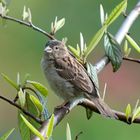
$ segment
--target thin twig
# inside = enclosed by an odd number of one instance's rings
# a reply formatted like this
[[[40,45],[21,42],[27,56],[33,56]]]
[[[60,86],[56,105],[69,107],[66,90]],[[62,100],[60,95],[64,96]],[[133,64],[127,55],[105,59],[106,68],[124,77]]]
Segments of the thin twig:
[[[140,64],[140,59],[138,59],[127,57],[123,57],[123,59],[129,61],[133,62],[138,63]]]
[[[34,115],[20,107],[19,105],[12,101],[2,96],[0,96],[0,100],[1,99],[5,101],[14,106],[20,110],[26,115],[30,117],[37,122],[41,124],[42,124],[42,120],[41,120],[38,118],[34,116]]]
[[[32,23],[26,22],[22,20],[9,16],[5,15],[4,16],[0,15],[1,17],[2,18],[8,20],[13,21],[26,26],[31,28],[36,31],[41,33],[48,37],[49,39],[53,39],[54,40],[55,39],[54,36],[53,36],[47,32],[40,28],[36,26]]]

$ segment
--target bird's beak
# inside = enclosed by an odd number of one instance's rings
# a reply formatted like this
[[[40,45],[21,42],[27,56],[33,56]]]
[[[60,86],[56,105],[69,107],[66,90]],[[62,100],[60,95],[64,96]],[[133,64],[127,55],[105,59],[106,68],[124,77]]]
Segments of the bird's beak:
[[[48,53],[52,53],[52,48],[49,46],[48,46],[43,50]]]

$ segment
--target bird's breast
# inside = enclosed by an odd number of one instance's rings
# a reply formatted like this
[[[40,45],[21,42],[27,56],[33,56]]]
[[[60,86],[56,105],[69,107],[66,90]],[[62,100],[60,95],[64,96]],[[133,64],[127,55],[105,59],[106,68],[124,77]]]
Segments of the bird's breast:
[[[42,67],[46,78],[49,84],[52,89],[57,95],[65,100],[67,100],[73,97],[74,97],[74,88],[72,84],[70,82],[63,78],[58,74],[53,61],[47,61],[43,59],[42,60]]]

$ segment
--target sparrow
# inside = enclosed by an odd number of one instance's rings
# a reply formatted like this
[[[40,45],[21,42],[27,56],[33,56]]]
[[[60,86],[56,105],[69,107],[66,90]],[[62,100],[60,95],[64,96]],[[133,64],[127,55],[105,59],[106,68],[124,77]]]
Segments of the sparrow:
[[[57,95],[66,101],[68,101],[76,97],[83,97],[86,99],[88,99],[93,102],[99,111],[102,115],[107,117],[116,118],[116,116],[112,111],[110,107],[101,99],[97,93],[96,89],[94,84],[83,65],[76,59],[68,49],[63,41],[53,40],[49,40],[45,46],[43,57],[41,61],[42,68],[43,70],[48,83],[56,95]]]

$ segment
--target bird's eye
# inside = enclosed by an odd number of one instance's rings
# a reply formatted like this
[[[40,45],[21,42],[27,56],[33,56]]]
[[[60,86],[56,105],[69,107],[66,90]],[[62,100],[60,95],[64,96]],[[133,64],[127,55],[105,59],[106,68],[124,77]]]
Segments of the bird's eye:
[[[54,48],[57,52],[59,50],[58,46],[55,46]]]

